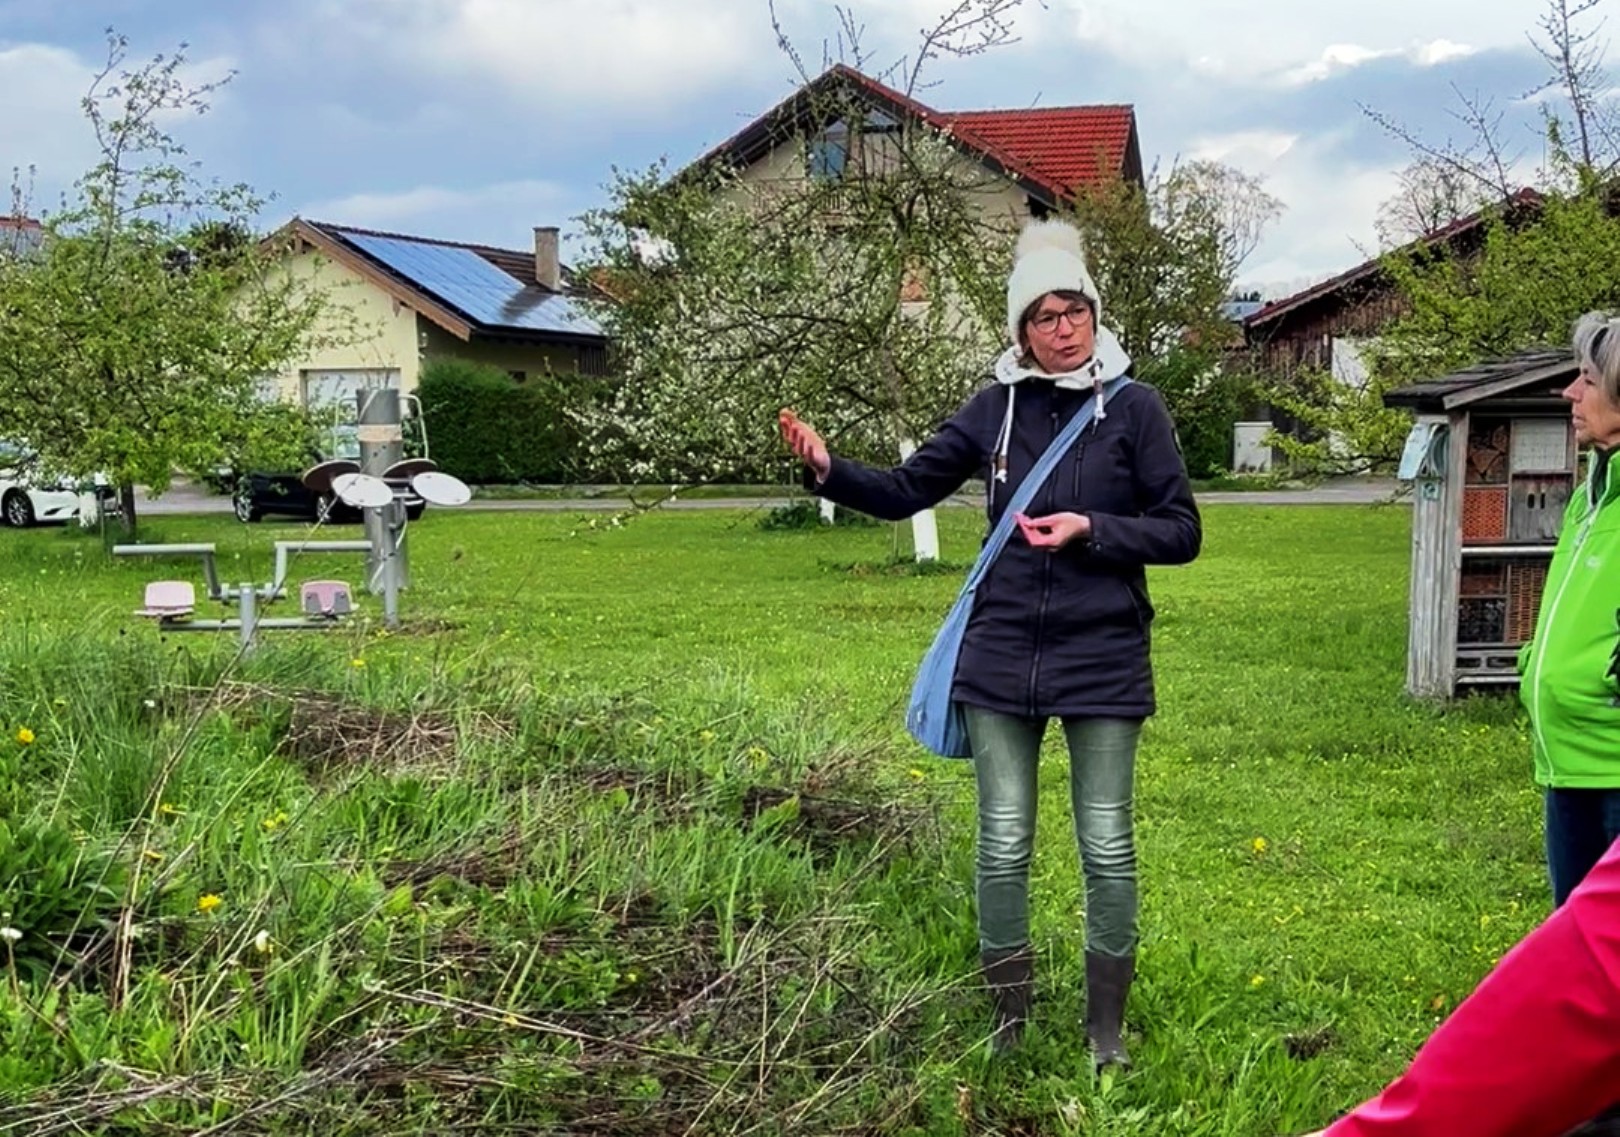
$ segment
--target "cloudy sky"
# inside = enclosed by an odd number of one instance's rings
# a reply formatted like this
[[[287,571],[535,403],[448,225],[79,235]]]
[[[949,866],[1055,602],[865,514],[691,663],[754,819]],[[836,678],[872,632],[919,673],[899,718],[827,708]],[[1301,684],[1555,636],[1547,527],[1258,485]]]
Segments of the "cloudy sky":
[[[535,224],[561,224],[602,201],[613,169],[642,170],[661,158],[683,165],[787,95],[796,80],[778,48],[764,0],[0,0],[0,160],[6,168],[34,168],[34,198],[47,209],[94,154],[77,104],[104,53],[108,26],[128,35],[136,60],[186,42],[191,75],[204,79],[236,73],[205,118],[174,127],[210,173],[273,193],[267,226],[293,215],[524,248]],[[1544,72],[1526,39],[1540,4],[1502,0],[1365,0],[1353,5],[1310,5],[1291,0],[1029,0],[1015,23],[1019,42],[973,58],[938,60],[923,100],[944,110],[1118,102],[1134,104],[1146,161],[1215,157],[1259,175],[1288,208],[1244,270],[1245,281],[1274,293],[1350,267],[1372,246],[1375,209],[1390,193],[1408,151],[1362,113],[1365,105],[1399,118],[1430,140],[1457,134],[1455,90],[1494,99],[1529,164],[1542,156],[1524,96]],[[875,66],[904,55],[947,0],[851,0]],[[838,28],[837,10],[821,0],[777,0],[785,30],[814,67]]]

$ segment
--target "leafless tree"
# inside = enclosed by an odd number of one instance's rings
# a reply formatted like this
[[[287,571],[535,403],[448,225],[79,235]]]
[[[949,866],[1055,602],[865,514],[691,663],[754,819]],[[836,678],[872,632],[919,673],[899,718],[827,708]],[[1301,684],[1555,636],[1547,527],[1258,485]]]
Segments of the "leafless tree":
[[[1375,225],[1382,248],[1394,248],[1434,233],[1452,223],[1477,211],[1495,197],[1486,192],[1478,180],[1462,173],[1455,166],[1422,156],[1400,171],[1398,191],[1380,205]]]
[[[1175,224],[1183,213],[1193,211],[1207,215],[1199,218],[1200,230],[1215,235],[1219,248],[1218,263],[1223,274],[1231,281],[1259,243],[1266,227],[1282,213],[1283,204],[1265,190],[1262,178],[1217,161],[1199,160],[1176,165],[1163,182],[1162,200],[1158,204],[1162,223]]]

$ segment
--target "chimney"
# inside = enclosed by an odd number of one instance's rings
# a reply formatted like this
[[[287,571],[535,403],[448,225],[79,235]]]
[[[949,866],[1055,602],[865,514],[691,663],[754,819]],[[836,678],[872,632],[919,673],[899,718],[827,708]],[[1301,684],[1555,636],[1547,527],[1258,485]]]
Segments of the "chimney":
[[[535,260],[536,281],[543,287],[553,291],[561,291],[561,271],[559,257],[559,229],[554,226],[548,227],[536,226],[534,230]]]

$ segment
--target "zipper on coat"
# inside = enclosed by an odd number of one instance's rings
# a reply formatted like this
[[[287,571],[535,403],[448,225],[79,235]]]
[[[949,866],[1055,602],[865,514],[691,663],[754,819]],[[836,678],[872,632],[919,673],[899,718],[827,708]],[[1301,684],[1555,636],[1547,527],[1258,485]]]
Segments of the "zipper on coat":
[[[1030,717],[1036,717],[1038,704],[1038,683],[1045,623],[1052,581],[1052,559],[1057,553],[1049,552],[1043,557],[1041,595],[1036,614],[1035,631],[1029,680],[1028,703]],[[1046,485],[1040,488],[1047,502],[1043,513],[1049,515],[1054,511],[1056,506],[1053,479],[1048,478]],[[1054,408],[1050,413],[1051,435],[1047,442],[1048,447],[1055,441],[1059,432],[1059,412]]]

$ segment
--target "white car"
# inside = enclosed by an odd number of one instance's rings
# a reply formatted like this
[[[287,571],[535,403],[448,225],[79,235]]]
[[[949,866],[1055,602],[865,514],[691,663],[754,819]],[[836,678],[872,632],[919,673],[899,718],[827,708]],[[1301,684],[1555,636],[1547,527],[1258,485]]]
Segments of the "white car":
[[[65,522],[78,518],[85,501],[94,502],[95,497],[105,492],[105,478],[96,477],[93,490],[83,493],[75,481],[63,479],[41,481],[29,476],[29,452],[13,443],[0,442],[0,519],[7,525],[20,528],[48,522]]]

